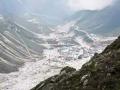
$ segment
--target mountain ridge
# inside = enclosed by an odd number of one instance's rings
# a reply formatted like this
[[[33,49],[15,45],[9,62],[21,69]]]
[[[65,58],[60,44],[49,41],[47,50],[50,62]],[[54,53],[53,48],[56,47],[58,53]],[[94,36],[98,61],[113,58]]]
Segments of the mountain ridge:
[[[95,11],[85,10],[79,11],[75,14],[71,16],[68,20],[69,21],[67,22],[76,20],[77,22],[76,21],[76,26],[80,28],[79,29],[87,31],[91,33],[97,34],[100,35],[111,36],[116,35],[118,36],[119,34],[117,33],[120,33],[119,29],[120,27],[118,26],[120,26],[119,22],[120,24],[120,19],[118,18],[117,18],[120,14],[119,4],[120,2],[117,0],[118,1],[114,2],[114,4],[101,10],[93,10]]]

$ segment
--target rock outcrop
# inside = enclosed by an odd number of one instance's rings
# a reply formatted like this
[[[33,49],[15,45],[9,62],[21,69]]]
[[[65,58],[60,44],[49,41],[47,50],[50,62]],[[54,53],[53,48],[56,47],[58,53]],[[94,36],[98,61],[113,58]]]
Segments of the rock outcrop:
[[[120,37],[116,40],[103,51],[102,53],[98,54],[97,53],[92,57],[90,61],[83,65],[83,66],[80,70],[76,71],[75,69],[70,67],[66,67],[61,70],[60,74],[54,76],[49,78],[46,80],[42,82],[32,89],[30,90],[120,90]]]

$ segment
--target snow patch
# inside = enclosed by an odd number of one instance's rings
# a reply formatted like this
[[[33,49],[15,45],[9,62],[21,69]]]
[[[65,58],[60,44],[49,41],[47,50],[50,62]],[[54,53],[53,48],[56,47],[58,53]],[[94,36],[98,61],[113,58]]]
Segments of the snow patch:
[[[69,33],[67,32],[69,31],[71,27],[73,27],[76,22],[77,21],[72,21],[62,26],[59,26],[56,28],[57,32],[65,33]]]
[[[39,24],[40,22],[38,20],[34,19],[30,19],[30,20],[27,21],[30,22],[31,22],[35,24]]]

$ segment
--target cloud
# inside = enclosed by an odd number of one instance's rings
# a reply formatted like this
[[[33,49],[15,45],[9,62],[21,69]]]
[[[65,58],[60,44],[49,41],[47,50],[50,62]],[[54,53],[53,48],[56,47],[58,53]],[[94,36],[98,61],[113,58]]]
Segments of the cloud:
[[[22,4],[24,3],[20,0],[16,0],[21,4]]]
[[[72,10],[78,11],[79,10],[100,10],[110,5],[112,5],[112,4],[114,0],[68,0],[68,4],[67,2],[68,7]]]

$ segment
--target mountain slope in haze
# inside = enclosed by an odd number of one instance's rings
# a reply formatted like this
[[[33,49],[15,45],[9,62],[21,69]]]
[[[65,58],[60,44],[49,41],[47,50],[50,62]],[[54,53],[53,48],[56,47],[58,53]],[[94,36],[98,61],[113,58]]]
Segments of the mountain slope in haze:
[[[20,16],[20,17],[23,16],[24,14],[29,13],[29,15],[36,17],[37,19],[40,19],[41,18],[42,21],[41,22],[46,22],[46,24],[49,24],[49,25],[58,25],[58,24],[62,23],[63,20],[62,20],[62,18],[60,19],[59,17],[58,18],[55,15],[46,15],[46,13],[43,12],[47,10],[42,10],[42,11],[41,10],[39,11],[39,8],[41,8],[41,6],[40,7],[38,3],[41,3],[42,1],[39,1],[39,0],[35,1],[35,3],[33,3],[33,1],[29,1],[29,0],[27,1],[27,0],[25,0],[23,1],[23,0],[9,0],[9,1],[8,0],[1,0],[1,2],[0,2],[0,14],[4,15],[4,16],[6,16],[6,17],[14,17],[12,19],[15,19],[16,18],[16,16]],[[34,8],[34,6],[33,6],[36,3],[36,4],[38,4],[39,7],[38,7],[38,9],[37,8]],[[29,6],[29,3],[32,2],[31,4],[33,3],[33,5],[31,5]],[[48,13],[47,11],[47,14],[51,13],[51,12],[55,13],[52,11]],[[27,19],[24,17],[24,19]],[[46,1],[45,2],[46,2]],[[48,6],[48,5],[47,5]],[[37,10],[36,10],[37,9]],[[37,10],[38,10],[38,11]],[[61,16],[61,15],[60,16]],[[28,17],[27,18],[28,18]]]
[[[26,12],[27,9],[26,8],[21,2],[20,0],[8,0],[10,1],[6,0],[1,0],[0,7],[0,14],[2,14],[8,16],[17,15],[21,15]]]
[[[120,1],[118,0],[115,2],[114,3],[114,4],[102,10],[97,11],[96,9],[96,11],[92,11],[86,10],[80,11],[78,12],[70,18],[70,19],[74,21],[75,20],[77,20],[76,24],[76,28],[77,27],[81,30],[83,30],[94,33],[104,35],[118,35],[118,34],[120,31],[120,17],[119,19],[120,13]]]
[[[52,31],[46,26],[43,27],[43,25],[38,24],[37,24],[33,22],[28,22],[27,20],[30,20],[32,21],[32,18],[29,19],[17,18],[16,22],[15,19],[13,20],[6,18],[2,15],[0,17],[0,49],[0,67],[0,73],[8,73],[14,71],[16,71],[20,65],[21,66],[25,61],[28,61],[36,57],[42,57],[41,54],[42,56],[43,49],[48,48],[41,44],[47,43],[43,39],[38,37],[39,34],[43,35],[48,34]],[[36,28],[39,26],[37,25],[41,25],[39,27],[41,27],[42,28]],[[32,25],[32,27],[34,28],[30,29]],[[24,24],[24,26],[21,25]]]
[[[20,32],[16,32],[22,37],[23,41],[24,39],[25,41],[27,37],[27,42],[31,42],[31,37],[40,37],[39,38],[39,39],[44,41],[45,43],[42,42],[42,45],[47,48],[43,49],[43,53],[36,53],[37,56],[32,58],[32,60],[25,47],[25,50],[28,56],[28,59],[23,60],[26,61],[26,60],[29,62],[25,62],[25,65],[20,68],[19,67],[19,71],[5,74],[0,74],[0,78],[1,84],[0,82],[1,88],[1,90],[29,90],[36,85],[41,81],[45,80],[44,79],[56,74],[61,69],[66,66],[71,66],[77,69],[81,68],[82,65],[88,61],[91,56],[96,52],[101,52],[104,48],[109,43],[115,39],[114,37],[102,37],[102,38],[93,34],[87,32],[83,30],[76,30],[70,29],[74,27],[74,22],[70,22],[62,26],[58,26],[48,35],[43,34],[39,34],[39,35],[34,32],[33,31],[30,35],[29,30],[25,29],[23,26],[24,30],[20,30]],[[28,33],[26,38],[23,38],[23,37],[27,35],[22,31],[26,31],[28,32],[25,33]],[[30,43],[26,43],[22,45],[27,45],[28,48],[29,44]],[[45,56],[43,58],[39,58],[40,56],[41,55]],[[29,51],[32,50],[33,52],[33,49],[29,47]],[[34,56],[34,55],[31,51],[32,56]],[[13,29],[11,30],[15,31],[15,29]],[[36,35],[34,36],[33,35],[33,33]],[[20,39],[18,36],[17,39]],[[21,25],[16,24],[19,26]],[[15,24],[14,22],[13,26]],[[30,39],[28,38],[29,36],[30,38]],[[78,58],[79,56],[79,60]]]
[[[26,14],[28,15],[18,16],[14,17],[14,20],[12,17],[8,17],[1,15],[0,18],[0,29],[1,49],[1,56],[0,54],[1,60],[1,67],[0,72],[5,73],[16,71],[21,64],[24,65],[22,64],[26,61],[33,61],[37,59],[37,60],[47,55],[42,55],[47,52],[44,50],[54,49],[58,50],[58,51],[61,55],[62,53],[64,58],[69,59],[71,56],[72,52],[69,56],[65,57],[64,51],[68,50],[68,53],[65,54],[68,54],[71,47],[72,51],[76,51],[76,55],[74,56],[77,56],[77,50],[78,46],[80,47],[79,49],[83,50],[84,53],[87,53],[87,55],[81,54],[81,58],[88,56],[91,56],[96,49],[97,47],[97,51],[101,50],[101,47],[104,46],[112,41],[112,37],[111,39],[100,40],[100,38],[97,39],[97,36],[95,36],[92,34],[85,32],[87,31],[74,29],[75,27],[74,22],[70,22],[62,26],[58,26],[55,28],[51,28],[51,26],[45,25],[44,21],[42,22],[41,23],[41,18],[37,17],[34,16],[34,15]],[[91,47],[90,49],[88,48]],[[5,67],[4,69],[2,68]]]
[[[119,38],[115,40],[112,44],[107,46],[106,48],[102,53],[98,54],[97,53],[92,57],[90,61],[83,65],[83,66],[80,70],[76,71],[75,69],[70,67],[66,67],[61,70],[60,74],[54,76],[49,78],[38,84],[35,88],[31,89],[32,90],[120,90],[120,36]]]

